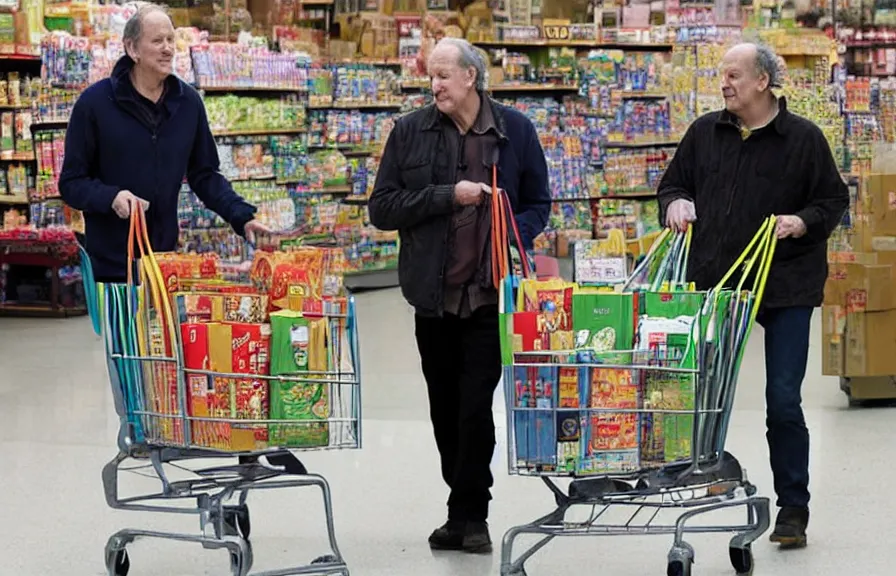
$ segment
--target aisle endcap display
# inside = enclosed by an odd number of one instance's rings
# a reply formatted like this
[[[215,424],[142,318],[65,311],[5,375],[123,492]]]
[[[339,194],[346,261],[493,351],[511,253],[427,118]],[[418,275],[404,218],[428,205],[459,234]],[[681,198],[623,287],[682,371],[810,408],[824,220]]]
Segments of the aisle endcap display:
[[[79,248],[73,232],[69,228],[55,227],[37,229],[18,222],[5,222],[0,231],[0,315],[18,315],[63,317],[84,315],[87,311],[81,278]],[[30,269],[32,273],[12,278],[9,271],[15,267]]]

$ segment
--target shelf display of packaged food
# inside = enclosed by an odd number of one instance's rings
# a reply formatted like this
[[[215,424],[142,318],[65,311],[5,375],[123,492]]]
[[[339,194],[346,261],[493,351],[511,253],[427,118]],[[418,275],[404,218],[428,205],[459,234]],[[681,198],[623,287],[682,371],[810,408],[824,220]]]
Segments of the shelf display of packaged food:
[[[212,93],[205,96],[204,101],[210,128],[217,135],[237,135],[237,133],[276,133],[281,131],[291,133],[304,131],[306,123],[306,108],[304,100],[297,94],[285,94],[273,99],[231,94]]]
[[[346,210],[366,214],[365,201],[372,190],[379,156],[397,117],[431,102],[430,81],[419,69],[434,23],[406,15],[376,22],[396,26],[395,42],[405,48],[349,46],[344,37],[327,44],[319,37],[278,28],[277,43],[243,32],[237,42],[223,42],[195,29],[177,29],[177,61],[186,53],[189,64],[181,77],[200,88],[218,148],[222,174],[232,180],[236,189],[261,205],[258,213],[282,230],[308,216],[308,234],[323,234],[319,222],[334,222]],[[719,63],[727,47],[741,37],[740,25],[734,25],[727,2],[711,6],[672,3],[667,9],[665,25],[635,29],[571,25],[568,40],[545,40],[541,27],[500,26],[475,43],[486,54],[492,96],[522,112],[535,123],[548,166],[553,205],[548,232],[598,230],[595,214],[608,218],[609,212],[592,210],[619,199],[651,197],[681,135],[696,115],[721,108]],[[45,39],[45,79],[25,86],[7,79],[10,104],[30,93],[35,121],[63,119],[82,85],[109,71],[121,52],[121,43],[111,35],[80,38],[56,32]],[[820,90],[821,80],[788,79],[788,102],[814,120],[819,115],[830,142],[841,141],[837,152],[857,163],[865,148],[843,146],[844,137],[856,143],[869,122],[856,118],[847,131],[826,119],[830,94]],[[787,54],[800,47],[820,55],[823,42],[800,34],[771,33],[773,44]],[[53,198],[56,167],[39,160],[33,198]],[[367,242],[372,235],[358,219],[346,216],[335,239]],[[35,156],[60,145],[49,131],[34,140]],[[289,198],[296,209],[289,218],[277,218]],[[0,151],[19,153],[14,141],[9,148],[0,130]],[[878,138],[886,138],[885,122],[879,121]],[[53,220],[53,206],[46,206],[44,220]],[[825,60],[816,54],[816,78]],[[392,42],[392,36],[376,34],[383,43]],[[377,57],[352,56],[353,51]],[[850,105],[862,106],[855,97]]]

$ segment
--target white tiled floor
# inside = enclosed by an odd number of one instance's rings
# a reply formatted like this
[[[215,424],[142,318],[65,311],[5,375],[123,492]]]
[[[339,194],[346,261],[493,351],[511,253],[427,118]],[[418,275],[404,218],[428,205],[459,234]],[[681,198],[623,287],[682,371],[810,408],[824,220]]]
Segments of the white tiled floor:
[[[85,320],[0,320],[0,576],[104,575],[103,548],[109,535],[125,526],[195,531],[195,517],[164,518],[147,514],[113,512],[105,506],[100,478],[101,466],[114,456],[117,427],[100,343]],[[413,337],[412,314],[395,290],[358,296],[362,335],[364,404],[364,449],[359,452],[313,453],[303,459],[311,469],[325,475],[332,485],[339,543],[354,576],[474,576],[498,573],[499,554],[483,557],[430,553],[425,540],[431,530],[443,520],[445,492],[440,479]],[[782,553],[763,540],[755,545],[756,575],[892,575],[891,556],[896,502],[888,484],[896,472],[892,444],[894,409],[848,409],[835,379],[819,376],[820,358],[815,337],[803,396],[812,435],[813,513],[808,550]],[[320,506],[313,491],[253,496],[253,535],[258,570],[313,558],[325,551]],[[669,537],[555,540],[528,564],[530,576],[568,574],[646,575],[664,573]],[[728,444],[764,493],[772,491],[764,435],[761,329],[757,329],[745,362]],[[502,443],[494,462],[496,482],[491,524],[496,545],[509,526],[530,521],[551,508],[552,498],[537,479],[508,477]],[[228,573],[226,555],[189,545],[145,541],[131,546],[132,575],[189,576]],[[726,553],[727,536],[691,537],[697,549],[696,575],[732,574]],[[504,435],[502,399],[496,396],[500,438]],[[144,486],[143,479],[128,477],[127,489]]]

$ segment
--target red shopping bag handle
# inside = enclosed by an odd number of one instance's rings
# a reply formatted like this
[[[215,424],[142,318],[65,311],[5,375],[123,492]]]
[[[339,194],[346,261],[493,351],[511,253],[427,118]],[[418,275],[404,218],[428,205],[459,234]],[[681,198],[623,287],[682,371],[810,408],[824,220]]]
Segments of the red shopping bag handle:
[[[492,165],[492,192],[491,196],[492,220],[492,268],[493,286],[500,291],[502,280],[510,274],[510,242],[515,240],[519,251],[523,275],[527,278],[531,277],[531,270],[525,252],[512,206],[506,192],[498,188],[497,181],[497,165]]]

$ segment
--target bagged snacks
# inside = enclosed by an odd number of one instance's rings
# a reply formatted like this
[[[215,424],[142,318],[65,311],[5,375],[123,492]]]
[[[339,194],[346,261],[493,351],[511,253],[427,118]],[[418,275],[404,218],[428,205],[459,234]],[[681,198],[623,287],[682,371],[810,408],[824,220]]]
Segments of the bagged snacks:
[[[271,419],[296,420],[307,420],[307,423],[271,424],[270,429],[272,442],[278,445],[292,447],[326,446],[329,442],[329,427],[326,421],[330,414],[329,383],[314,380],[326,380],[332,377],[314,373],[327,372],[330,364],[328,356],[327,341],[328,324],[326,319],[309,319],[294,311],[285,310],[271,313],[272,345],[271,376],[305,376],[308,380],[300,382],[271,381]]]

